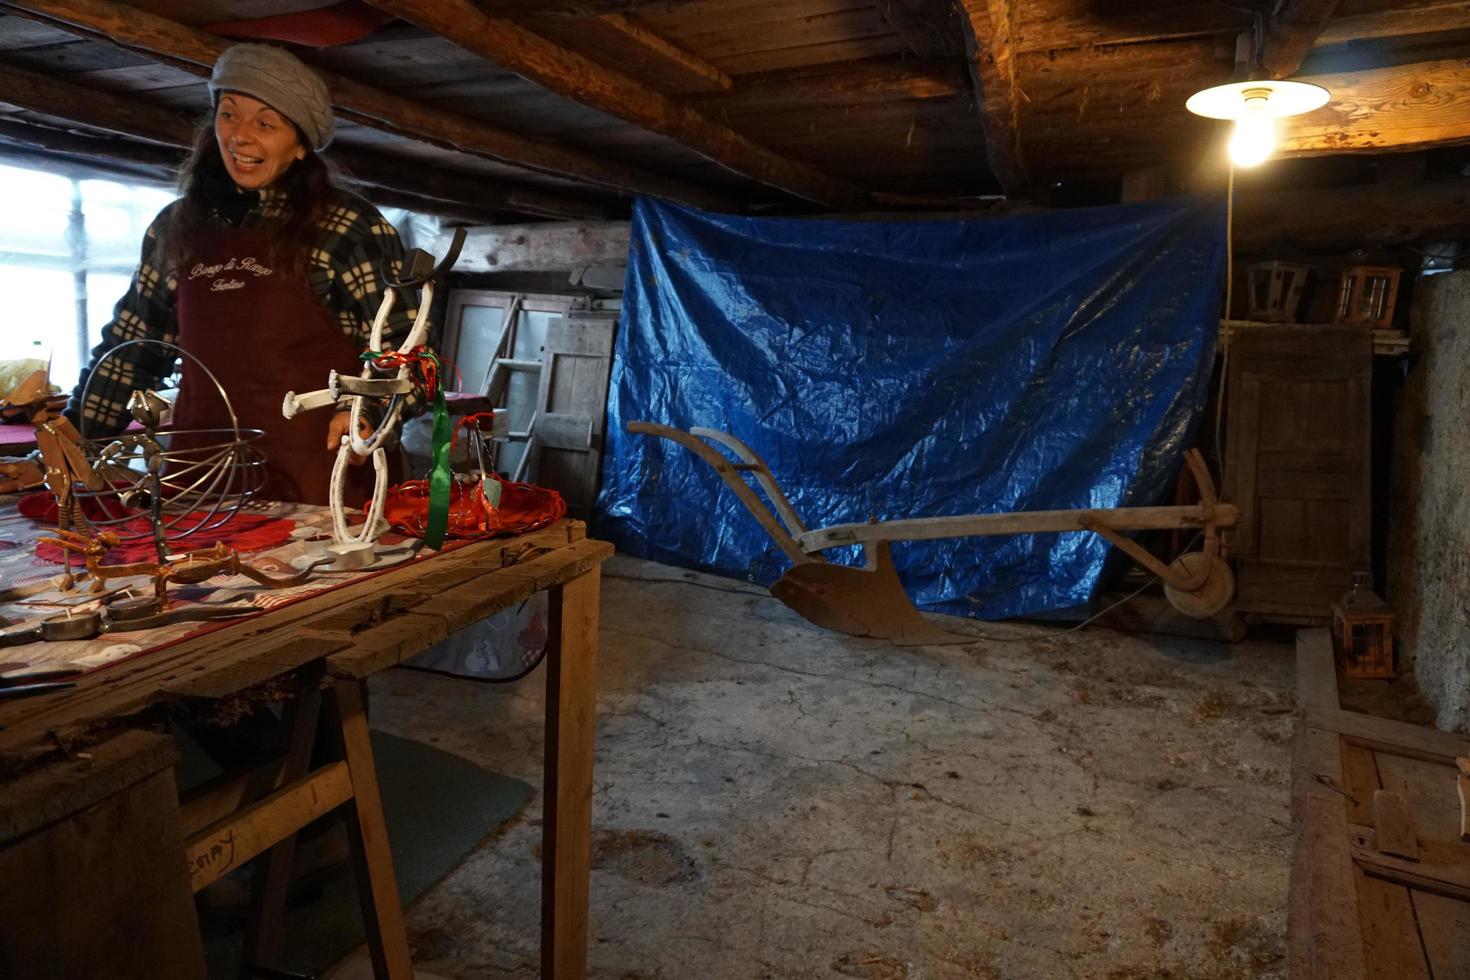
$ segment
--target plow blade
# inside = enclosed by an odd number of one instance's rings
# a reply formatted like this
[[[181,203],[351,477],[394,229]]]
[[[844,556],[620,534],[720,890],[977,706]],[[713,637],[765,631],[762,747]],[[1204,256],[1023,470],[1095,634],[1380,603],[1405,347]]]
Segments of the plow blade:
[[[854,636],[885,639],[901,645],[941,644],[967,642],[975,638],[949,631],[924,619],[910,601],[896,573],[887,541],[874,544],[869,549],[871,568],[859,568],[823,562],[808,562],[796,565],[771,586],[771,593],[785,605],[817,626]]]

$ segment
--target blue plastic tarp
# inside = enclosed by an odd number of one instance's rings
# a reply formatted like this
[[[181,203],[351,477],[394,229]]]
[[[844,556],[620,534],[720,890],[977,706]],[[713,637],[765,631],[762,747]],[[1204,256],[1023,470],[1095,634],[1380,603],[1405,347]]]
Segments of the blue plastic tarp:
[[[1153,504],[1169,490],[1203,408],[1214,356],[1224,253],[1224,209],[1218,202],[1192,198],[1002,218],[923,222],[853,222],[720,216],[644,199],[635,204],[622,316],[613,371],[596,532],[630,555],[771,583],[790,563],[709,465],[672,441],[625,432],[624,422],[642,419],[681,428],[703,426],[730,431],[762,455],[808,528],[862,520]],[[1088,604],[1098,586],[1109,546],[1091,532],[895,543],[894,558],[909,594],[921,608],[989,619],[1069,610]],[[826,552],[834,560],[856,563],[857,548]]]

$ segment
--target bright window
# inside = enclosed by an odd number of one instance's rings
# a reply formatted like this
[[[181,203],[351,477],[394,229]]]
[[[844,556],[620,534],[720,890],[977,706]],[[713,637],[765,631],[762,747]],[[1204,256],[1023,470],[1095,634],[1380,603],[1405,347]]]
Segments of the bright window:
[[[0,164],[0,189],[7,203],[0,217],[0,289],[7,298],[6,319],[0,333],[0,360],[25,358],[50,359],[52,383],[69,392],[74,387],[116,305],[131,284],[147,228],[160,210],[177,196],[172,189],[54,173]],[[407,248],[418,242],[431,249],[439,228],[438,219],[385,208],[384,215],[398,228]]]
[[[8,298],[7,323],[0,335],[0,359],[29,358],[50,359],[52,381],[66,391],[75,385],[90,348],[100,340],[101,331],[130,282],[146,228],[158,211],[175,197],[171,191],[108,180],[78,178],[0,164],[0,184],[7,201],[5,219],[0,225],[0,289]]]

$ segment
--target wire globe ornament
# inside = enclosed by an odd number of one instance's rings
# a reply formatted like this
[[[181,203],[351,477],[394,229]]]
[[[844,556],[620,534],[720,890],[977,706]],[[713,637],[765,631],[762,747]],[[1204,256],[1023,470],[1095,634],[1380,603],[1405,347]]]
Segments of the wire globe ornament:
[[[135,339],[111,348],[96,364],[83,384],[81,404],[86,405],[92,382],[112,357],[127,348],[146,344],[192,361],[214,384],[231,421],[230,427],[158,431],[167,403],[153,391],[135,391],[129,405],[135,419],[143,426],[114,437],[87,439],[85,415],[82,419],[83,452],[107,488],[93,492],[79,487],[74,495],[82,502],[88,522],[94,529],[112,531],[121,541],[153,539],[162,553],[165,543],[219,528],[260,495],[266,483],[266,457],[257,445],[263,434],[261,429],[241,428],[224,386],[198,358],[173,343],[150,339]]]

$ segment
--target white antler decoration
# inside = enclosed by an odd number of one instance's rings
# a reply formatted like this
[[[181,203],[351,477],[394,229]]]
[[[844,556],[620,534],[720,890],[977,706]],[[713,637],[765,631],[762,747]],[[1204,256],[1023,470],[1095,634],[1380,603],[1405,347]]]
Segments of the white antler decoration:
[[[388,469],[385,446],[402,414],[402,395],[412,390],[411,363],[401,363],[394,378],[375,378],[372,360],[365,360],[359,377],[351,378],[330,372],[328,388],[299,395],[288,391],[283,402],[283,416],[289,420],[298,413],[348,401],[351,411],[347,433],[342,438],[332,472],[330,490],[335,546],[339,564],[364,565],[371,562],[373,546],[383,531],[382,515],[386,494]],[[371,330],[370,351],[377,357],[394,352],[382,349],[382,332],[401,290],[423,284],[420,306],[412,328],[399,351],[411,351],[426,343],[435,278],[456,261],[466,233],[458,228],[447,256],[437,267],[432,267],[432,257],[415,249],[403,261],[410,274],[403,280],[386,277],[389,286],[377,313]],[[343,492],[351,456],[372,456],[375,481],[373,497],[364,523],[353,533],[348,524]],[[358,435],[364,398],[390,396],[389,411],[367,440]]]

